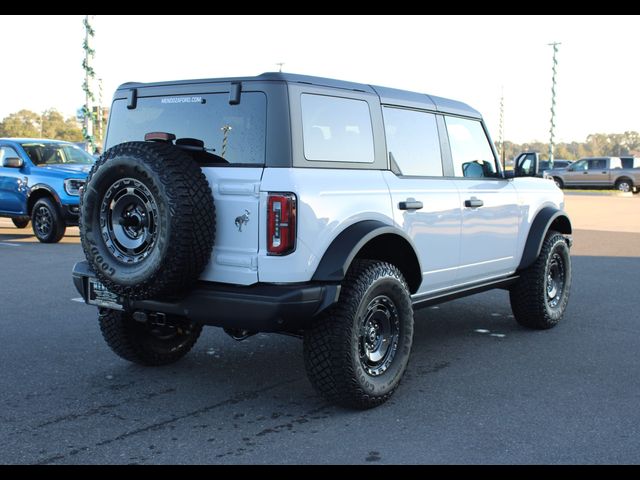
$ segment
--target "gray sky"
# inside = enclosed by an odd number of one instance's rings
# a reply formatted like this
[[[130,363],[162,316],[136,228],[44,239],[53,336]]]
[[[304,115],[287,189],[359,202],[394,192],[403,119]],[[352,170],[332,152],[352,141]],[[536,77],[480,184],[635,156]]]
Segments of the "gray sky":
[[[483,113],[494,139],[498,139],[499,102],[502,87],[505,101],[505,139],[520,142],[535,140],[548,141],[549,133],[552,48],[546,44],[559,40],[556,139],[583,141],[588,133],[615,133],[640,129],[640,16],[375,16],[262,16],[242,17],[212,16],[95,16],[93,20],[96,56],[94,66],[98,77],[103,78],[105,104],[119,84],[129,81],[151,81],[245,75],[277,70],[276,62],[284,62],[283,71],[322,76],[424,92],[464,101]],[[53,107],[70,116],[84,103],[82,62],[83,16],[3,16],[3,73],[0,85],[0,118],[25,107],[38,112]]]

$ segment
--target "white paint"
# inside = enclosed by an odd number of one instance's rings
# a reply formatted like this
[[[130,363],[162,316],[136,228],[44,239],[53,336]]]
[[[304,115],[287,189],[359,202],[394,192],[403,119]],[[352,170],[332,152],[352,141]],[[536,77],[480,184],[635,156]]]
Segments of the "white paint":
[[[474,332],[483,334],[491,332],[489,331],[491,330],[482,329],[475,329]]]
[[[499,313],[491,313],[491,316],[494,317],[500,317],[503,316]]]
[[[507,335],[503,334],[495,333],[491,333],[490,336],[499,338],[503,338]]]
[[[75,297],[77,298],[73,298],[70,300],[76,302],[81,303],[85,303],[85,300],[81,297]]]
[[[18,247],[23,245],[17,244],[16,244],[5,242],[0,242],[0,246],[3,246]]]

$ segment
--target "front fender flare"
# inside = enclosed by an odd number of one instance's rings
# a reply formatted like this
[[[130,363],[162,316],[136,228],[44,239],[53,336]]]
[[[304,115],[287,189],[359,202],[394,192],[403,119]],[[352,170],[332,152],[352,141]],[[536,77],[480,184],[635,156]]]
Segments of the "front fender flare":
[[[570,221],[566,213],[563,211],[553,207],[544,207],[538,213],[532,223],[523,252],[522,258],[518,268],[519,272],[533,264],[539,255],[546,235],[553,223],[555,223],[559,232],[568,235],[572,233],[572,229]]]

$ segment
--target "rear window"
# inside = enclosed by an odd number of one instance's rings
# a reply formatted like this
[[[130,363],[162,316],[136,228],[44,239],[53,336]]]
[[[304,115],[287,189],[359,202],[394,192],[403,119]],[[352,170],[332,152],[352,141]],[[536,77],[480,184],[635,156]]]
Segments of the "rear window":
[[[175,135],[177,139],[195,139],[203,141],[206,151],[224,159],[231,164],[263,165],[265,161],[266,123],[266,95],[261,92],[243,92],[240,103],[236,105],[229,105],[229,92],[223,93],[149,97],[138,97],[136,109],[127,109],[127,100],[117,100],[113,103],[106,144],[107,148],[124,142],[144,140],[145,134],[153,132],[167,132]]]

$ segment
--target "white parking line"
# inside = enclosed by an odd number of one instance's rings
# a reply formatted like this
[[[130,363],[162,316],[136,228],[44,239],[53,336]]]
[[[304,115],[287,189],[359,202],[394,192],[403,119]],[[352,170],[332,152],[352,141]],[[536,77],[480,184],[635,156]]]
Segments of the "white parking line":
[[[71,301],[73,301],[81,303],[85,303],[84,299],[81,297],[75,297],[77,298],[72,298]]]
[[[18,247],[23,245],[11,243],[5,242],[0,242],[0,246],[5,246]]]

